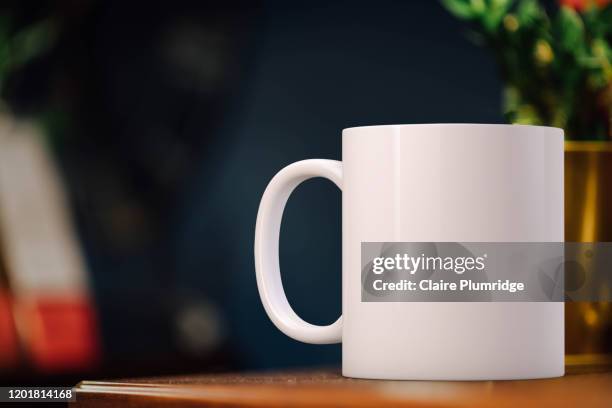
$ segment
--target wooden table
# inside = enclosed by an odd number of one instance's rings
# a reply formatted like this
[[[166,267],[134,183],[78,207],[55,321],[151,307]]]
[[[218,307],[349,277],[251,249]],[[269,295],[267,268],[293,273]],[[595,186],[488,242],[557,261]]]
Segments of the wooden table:
[[[612,407],[612,372],[588,373],[571,370],[564,378],[539,380],[466,382],[399,381],[383,381],[348,379],[341,376],[338,370],[297,371],[281,373],[254,374],[194,375],[190,376],[109,381],[83,381],[77,385],[77,400],[72,406],[79,407],[170,407],[174,406],[235,407],[448,407]]]

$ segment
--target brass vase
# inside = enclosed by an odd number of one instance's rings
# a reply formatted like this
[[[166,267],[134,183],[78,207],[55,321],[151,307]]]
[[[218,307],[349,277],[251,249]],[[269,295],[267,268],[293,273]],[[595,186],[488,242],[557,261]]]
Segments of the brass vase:
[[[572,242],[612,242],[612,142],[587,142],[567,141],[565,145],[565,240]],[[609,366],[612,362],[612,309],[609,302],[570,302],[565,305],[566,317],[566,361],[568,365]]]

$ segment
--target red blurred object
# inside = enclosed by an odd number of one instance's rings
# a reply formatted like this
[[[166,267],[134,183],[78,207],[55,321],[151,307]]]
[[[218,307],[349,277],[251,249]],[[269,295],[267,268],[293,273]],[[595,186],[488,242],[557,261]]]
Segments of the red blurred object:
[[[17,365],[19,354],[18,340],[14,323],[12,309],[12,300],[9,292],[4,289],[0,288],[0,370],[11,368]]]
[[[21,327],[24,333],[26,346],[33,365],[41,372],[55,372],[79,370],[93,367],[100,359],[100,347],[98,339],[96,314],[89,298],[80,296],[71,298],[64,296],[23,300],[19,306],[19,316]]]
[[[611,3],[612,0],[559,0],[559,4],[575,9],[577,11],[582,11],[588,8],[589,6],[594,5],[601,8]]]

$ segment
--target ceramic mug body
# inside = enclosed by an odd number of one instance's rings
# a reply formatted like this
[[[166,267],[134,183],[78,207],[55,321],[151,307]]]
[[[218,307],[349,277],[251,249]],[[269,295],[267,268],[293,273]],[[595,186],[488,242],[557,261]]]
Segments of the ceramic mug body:
[[[312,343],[342,342],[343,375],[352,377],[386,379],[471,380],[539,378],[561,376],[564,372],[564,304],[556,302],[361,302],[361,242],[562,242],[564,237],[563,220],[563,131],[554,128],[510,125],[430,124],[356,127],[343,130],[343,161],[308,160],[290,165],[277,174],[264,193],[257,221],[255,251],[258,285],[264,307],[277,327],[293,338]],[[342,317],[331,326],[314,326],[303,321],[292,311],[283,292],[278,263],[278,235],[283,208],[293,188],[305,179],[318,176],[330,178],[342,189],[343,288]]]

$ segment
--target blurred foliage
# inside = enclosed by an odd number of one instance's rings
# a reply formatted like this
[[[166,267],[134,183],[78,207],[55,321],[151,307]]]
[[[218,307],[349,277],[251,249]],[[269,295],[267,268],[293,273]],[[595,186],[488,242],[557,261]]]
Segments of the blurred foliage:
[[[443,5],[456,17],[471,24],[470,36],[477,43],[488,48],[493,52],[504,82],[504,113],[507,120],[512,123],[555,126],[565,129],[566,138],[578,140],[607,140],[612,138],[611,124],[612,102],[612,5],[609,1],[563,0],[554,15],[550,15],[542,4],[536,0],[442,0]]]
[[[9,13],[2,13],[0,16],[0,94],[4,89],[7,79],[37,57],[49,50],[55,41],[57,31],[54,22],[51,18],[45,18],[28,24],[24,26],[18,25]]]

